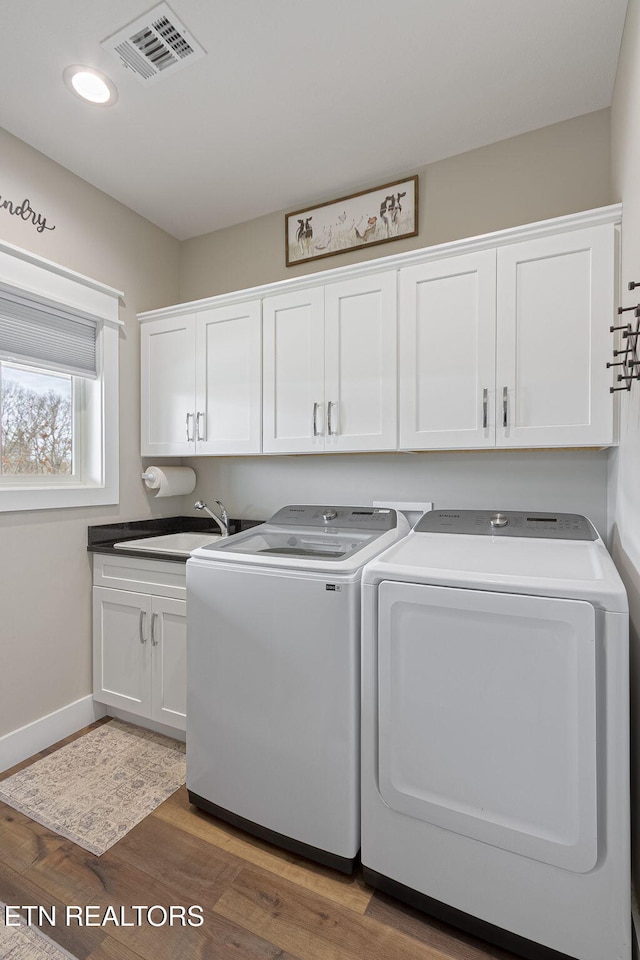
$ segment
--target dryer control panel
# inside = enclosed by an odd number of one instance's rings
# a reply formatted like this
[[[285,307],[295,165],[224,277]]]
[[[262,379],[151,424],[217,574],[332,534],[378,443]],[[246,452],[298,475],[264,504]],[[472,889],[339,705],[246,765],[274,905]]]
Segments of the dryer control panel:
[[[556,514],[539,512],[455,510],[435,510],[424,514],[414,528],[416,532],[424,532],[507,537],[539,538],[565,540],[596,540],[599,536],[590,521],[585,516],[563,513]]]

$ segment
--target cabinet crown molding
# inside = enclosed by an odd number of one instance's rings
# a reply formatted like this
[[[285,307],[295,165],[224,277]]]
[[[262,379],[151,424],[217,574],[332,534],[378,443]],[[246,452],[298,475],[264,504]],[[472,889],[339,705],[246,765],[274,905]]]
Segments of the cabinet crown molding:
[[[387,270],[396,270],[413,264],[446,258],[532,239],[605,224],[616,224],[622,220],[622,204],[617,203],[581,212],[509,228],[455,241],[424,247],[401,253],[292,278],[140,313],[137,318],[141,324],[152,320],[189,314],[254,298],[258,299],[264,297],[330,283]]]

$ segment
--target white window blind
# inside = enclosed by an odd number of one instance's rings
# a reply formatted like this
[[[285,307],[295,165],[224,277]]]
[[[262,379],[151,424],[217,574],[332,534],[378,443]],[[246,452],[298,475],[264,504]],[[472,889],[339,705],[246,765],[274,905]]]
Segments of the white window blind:
[[[97,359],[96,355],[97,327],[96,322],[67,310],[36,299],[0,290],[0,358],[73,375],[95,379],[97,375]]]

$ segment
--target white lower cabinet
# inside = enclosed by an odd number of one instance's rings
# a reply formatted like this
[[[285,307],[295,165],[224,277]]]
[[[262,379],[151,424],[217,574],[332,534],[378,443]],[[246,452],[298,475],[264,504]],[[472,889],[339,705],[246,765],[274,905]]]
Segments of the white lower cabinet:
[[[186,600],[175,596],[157,595],[159,590],[175,594],[185,591],[185,564],[129,558],[115,558],[106,555],[94,557],[93,618],[93,674],[94,700],[183,731],[186,727]],[[102,586],[110,580],[118,586]]]

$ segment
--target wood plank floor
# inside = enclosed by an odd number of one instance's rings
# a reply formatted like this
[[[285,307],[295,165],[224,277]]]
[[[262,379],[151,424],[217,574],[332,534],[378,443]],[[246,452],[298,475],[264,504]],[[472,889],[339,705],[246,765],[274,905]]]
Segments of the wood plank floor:
[[[163,925],[85,927],[43,924],[43,931],[80,960],[348,960],[516,960],[512,955],[429,919],[368,887],[359,873],[350,879],[252,838],[190,806],[184,786],[99,858],[43,827],[0,802],[0,901],[13,905],[56,906],[58,918],[64,915],[65,905],[101,907],[126,907],[125,916],[132,921],[131,906],[203,906],[204,922],[200,927]],[[96,726],[95,724],[1,775],[1,780]]]

